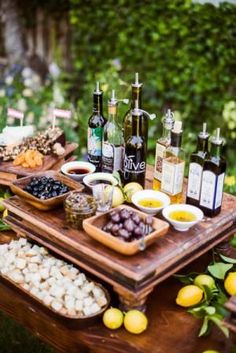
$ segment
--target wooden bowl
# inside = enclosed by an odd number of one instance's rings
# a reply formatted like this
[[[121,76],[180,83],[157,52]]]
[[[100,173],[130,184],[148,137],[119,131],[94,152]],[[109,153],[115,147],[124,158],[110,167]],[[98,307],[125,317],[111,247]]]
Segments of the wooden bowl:
[[[94,239],[98,241],[104,245],[124,255],[133,255],[138,252],[141,251],[140,246],[142,239],[135,240],[131,242],[126,242],[116,237],[109,233],[102,230],[103,226],[107,223],[109,213],[113,212],[113,209],[103,214],[94,216],[84,220],[83,223],[83,227],[86,233]],[[153,223],[152,227],[155,228],[153,232],[145,236],[144,240],[145,242],[145,247],[149,246],[154,242],[160,237],[167,233],[169,227],[168,223],[159,219],[153,217]],[[115,210],[124,209],[135,211],[143,220],[148,216],[144,213],[129,206],[123,205],[115,208]]]
[[[55,171],[44,171],[46,172],[41,172],[33,175],[18,179],[10,184],[11,191],[22,199],[36,208],[42,211],[46,211],[55,208],[61,204],[62,204],[66,197],[68,196],[69,192],[62,195],[43,200],[36,197],[24,190],[25,186],[30,183],[31,180],[35,177],[41,177],[45,176],[47,177],[51,177],[61,182],[69,187],[70,191],[77,190],[81,191],[85,188],[81,184]]]
[[[107,304],[102,307],[100,311],[92,315],[82,317],[66,315],[56,311],[51,307],[46,305],[42,300],[33,295],[27,290],[23,288],[20,284],[18,284],[8,277],[0,273],[0,281],[8,287],[14,291],[19,294],[24,298],[27,298],[28,303],[36,309],[41,310],[48,315],[49,315],[54,319],[58,321],[64,325],[66,324],[70,329],[86,328],[89,326],[96,324],[107,308],[109,307],[111,299],[108,290],[101,284],[95,281],[90,279],[86,273],[86,278],[91,281],[97,286],[101,288],[105,294],[107,300]],[[56,255],[51,251],[50,252],[53,256],[60,259],[60,256]],[[30,239],[31,243],[33,241]]]

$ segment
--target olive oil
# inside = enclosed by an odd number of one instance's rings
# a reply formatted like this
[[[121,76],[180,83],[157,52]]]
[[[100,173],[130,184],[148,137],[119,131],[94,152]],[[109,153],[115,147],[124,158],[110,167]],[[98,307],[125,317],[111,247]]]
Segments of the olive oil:
[[[209,135],[207,132],[207,126],[204,122],[202,132],[200,132],[198,136],[197,149],[191,156],[190,159],[189,172],[188,179],[187,194],[186,203],[199,207],[202,179],[203,167],[205,159],[208,157],[208,143]]]
[[[178,210],[170,212],[168,216],[173,220],[181,222],[192,222],[196,220],[197,219],[196,215],[189,211],[183,210]]]
[[[170,109],[169,108],[163,120],[163,133],[161,137],[157,140],[156,145],[156,150],[155,163],[154,172],[153,189],[156,190],[160,190],[161,188],[162,171],[162,167],[163,159],[165,158],[166,154],[166,149],[170,146],[171,138],[171,131],[173,127],[174,121],[174,116]]]
[[[139,81],[139,74],[135,72],[135,81],[132,85],[132,96],[131,105],[129,109],[126,113],[123,120],[123,133],[125,142],[127,141],[129,137],[135,134],[135,131],[133,131],[132,112],[132,111],[135,107],[135,102],[137,99],[139,109],[143,108],[142,107],[142,88],[143,84]],[[145,129],[145,131],[140,131],[140,135],[145,137],[146,139],[147,137],[147,129],[144,125],[143,129]],[[141,127],[141,123],[140,121],[140,125]],[[144,119],[144,117],[141,118]]]
[[[93,112],[88,122],[88,132],[87,141],[88,161],[96,166],[96,172],[101,171],[102,163],[102,145],[104,125],[106,124],[107,120],[103,115],[102,102],[103,104],[103,93],[100,89],[99,82],[97,82],[95,90],[93,94]]]
[[[117,121],[117,111],[118,101],[115,96],[115,92],[113,89],[112,95],[108,103],[108,120],[104,127],[103,139],[102,148],[102,171],[105,172],[112,173],[116,171],[121,172],[122,170],[122,166],[124,155],[124,146],[123,135]]]
[[[174,127],[171,131],[171,145],[167,148],[166,153],[166,157],[167,158],[163,159],[162,170],[161,191],[162,191],[168,194],[171,200],[171,203],[183,203],[183,184],[184,178],[185,156],[185,152],[181,149],[182,133],[182,121],[175,121]]]
[[[138,200],[138,204],[141,206],[149,208],[159,208],[163,206],[164,204],[163,202],[157,199],[153,198],[145,198],[147,199],[143,199],[139,201]]]
[[[223,144],[223,140],[220,136],[220,129],[218,128],[215,136],[211,140],[211,144],[210,155],[205,161],[203,167],[202,184],[201,188],[200,203],[200,207],[206,216],[213,217],[220,213],[222,201],[224,180],[226,168],[226,160],[222,157],[221,152]]]
[[[144,113],[139,108],[138,104],[138,100],[136,100],[135,105],[135,109],[132,110],[132,134],[125,143],[124,171],[123,176],[124,184],[131,182],[136,182],[144,187],[145,182],[146,166],[146,143],[145,139],[141,134],[141,119]]]

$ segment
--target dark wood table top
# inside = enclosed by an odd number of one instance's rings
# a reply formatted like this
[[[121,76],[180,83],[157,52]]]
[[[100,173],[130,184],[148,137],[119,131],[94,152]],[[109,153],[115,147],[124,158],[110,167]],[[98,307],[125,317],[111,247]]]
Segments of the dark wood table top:
[[[16,231],[21,231],[44,245],[48,244],[48,247],[66,257],[71,261],[84,268],[113,285],[117,284],[123,287],[128,291],[137,293],[152,287],[175,272],[178,269],[184,266],[226,238],[236,230],[236,197],[224,193],[224,197],[221,214],[213,218],[206,218],[187,232],[179,232],[170,227],[169,231],[144,251],[132,256],[128,256],[122,255],[108,248],[91,238],[83,231],[78,231],[66,226],[65,219],[65,214],[63,208],[56,209],[45,213],[34,208],[15,196],[3,202],[10,211],[9,217],[5,220],[13,226]],[[147,178],[146,183],[148,187],[152,181],[152,170],[150,167],[147,172]]]

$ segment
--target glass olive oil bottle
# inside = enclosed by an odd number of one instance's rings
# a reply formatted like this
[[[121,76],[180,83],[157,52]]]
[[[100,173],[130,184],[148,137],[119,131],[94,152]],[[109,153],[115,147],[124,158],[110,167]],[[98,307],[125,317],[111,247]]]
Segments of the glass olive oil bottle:
[[[181,149],[182,133],[182,121],[175,121],[173,129],[171,131],[171,142],[170,146],[166,149],[166,157],[163,161],[162,167],[162,171],[161,190],[169,195],[172,203],[179,203],[183,202],[183,184],[184,178],[185,156],[185,152]]]
[[[200,199],[200,207],[206,216],[213,217],[220,213],[222,201],[224,180],[226,168],[226,160],[222,157],[221,152],[223,144],[223,140],[220,136],[220,128],[217,128],[216,134],[211,140],[210,156],[205,160],[203,167],[202,183]]]
[[[160,190],[161,188],[162,170],[162,166],[163,158],[165,158],[166,154],[166,150],[169,146],[171,141],[171,131],[173,127],[174,121],[174,114],[170,111],[172,110],[168,109],[166,114],[162,121],[163,125],[163,133],[161,137],[157,140],[156,145],[156,152],[155,161],[154,172],[153,189],[156,190]]]
[[[197,146],[197,150],[191,155],[190,160],[188,180],[187,193],[186,203],[191,204],[198,207],[199,205],[202,180],[203,166],[204,162],[208,155],[208,143],[209,135],[207,132],[207,124],[204,122],[202,131],[199,133],[198,137]]]
[[[115,96],[115,92],[113,89],[112,95],[108,103],[108,120],[104,127],[103,139],[102,150],[102,171],[105,172],[112,173],[115,171],[122,172],[122,166],[124,155],[124,143],[122,131],[117,121],[117,113],[118,101]]]
[[[123,174],[124,183],[126,184],[130,182],[136,182],[140,184],[144,187],[145,182],[146,166],[146,145],[145,138],[141,134],[141,125],[143,113],[139,108],[139,103],[136,99],[135,107],[132,111],[132,134],[125,143],[125,148],[124,171],[124,176]]]
[[[103,101],[103,93],[101,89],[98,81],[95,90],[93,94],[93,112],[88,122],[87,148],[88,154],[88,161],[96,166],[96,172],[101,171],[102,159],[102,146],[103,132],[104,126],[108,120],[103,116],[103,109],[102,105]]]
[[[143,84],[139,82],[139,75],[137,72],[135,75],[135,81],[132,85],[132,95],[131,106],[129,110],[126,113],[124,117],[123,124],[123,128],[124,138],[125,142],[130,136],[134,135],[135,131],[132,131],[133,124],[132,123],[132,111],[135,107],[135,103],[136,99],[138,101],[138,105],[141,110],[142,106],[142,88]],[[144,135],[140,134],[146,137],[147,135],[147,131],[143,131]]]

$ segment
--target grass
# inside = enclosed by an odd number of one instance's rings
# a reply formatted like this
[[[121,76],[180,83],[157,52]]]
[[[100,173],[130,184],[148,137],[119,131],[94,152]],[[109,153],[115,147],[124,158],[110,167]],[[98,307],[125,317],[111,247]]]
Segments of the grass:
[[[11,319],[0,312],[0,353],[55,353],[55,351],[50,347],[44,344],[43,342],[31,335],[28,330],[16,323]]]

